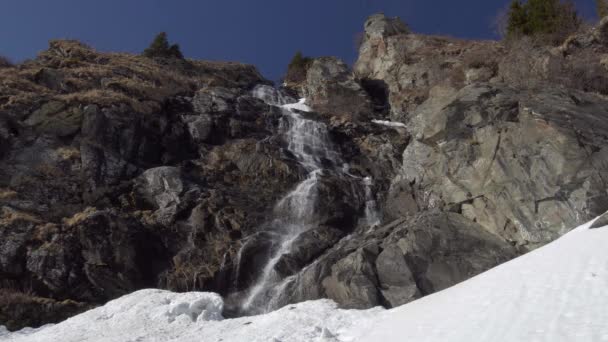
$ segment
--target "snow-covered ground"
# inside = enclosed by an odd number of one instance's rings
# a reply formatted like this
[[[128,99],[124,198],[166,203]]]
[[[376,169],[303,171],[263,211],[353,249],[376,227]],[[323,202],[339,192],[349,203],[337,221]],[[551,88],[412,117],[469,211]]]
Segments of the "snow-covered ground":
[[[0,328],[0,341],[118,342],[123,341],[193,341],[339,341],[388,342],[392,341],[433,342],[486,341],[533,342],[537,341],[558,342],[583,342],[608,341],[608,227],[590,230],[588,222],[555,242],[446,290],[392,310],[373,309],[361,311],[337,309],[333,301],[323,300],[291,305],[265,315],[222,320],[220,316],[222,301],[218,295],[206,293],[191,293],[179,294],[158,290],[139,291],[72,318],[62,323],[32,332],[10,334]]]
[[[313,110],[307,105],[306,104],[306,98],[302,98],[296,103],[282,105],[283,108],[290,109],[294,109],[305,112],[310,112]]]

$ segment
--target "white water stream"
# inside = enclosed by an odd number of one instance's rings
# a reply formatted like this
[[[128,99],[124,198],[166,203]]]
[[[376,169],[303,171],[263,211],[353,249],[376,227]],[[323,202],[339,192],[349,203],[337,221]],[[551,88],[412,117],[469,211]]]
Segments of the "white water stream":
[[[278,215],[272,226],[279,228],[278,234],[280,241],[275,242],[278,247],[264,268],[255,284],[251,287],[242,303],[241,307],[244,312],[255,313],[261,313],[272,309],[268,303],[272,303],[274,298],[284,286],[276,286],[281,284],[280,276],[276,273],[275,268],[282,256],[290,252],[293,244],[299,235],[315,227],[313,223],[315,216],[315,206],[317,202],[317,188],[324,171],[329,168],[341,173],[346,177],[359,178],[348,174],[348,166],[343,161],[330,140],[327,128],[324,123],[306,118],[297,111],[310,111],[303,99],[296,103],[294,100],[281,94],[277,89],[269,86],[262,85],[256,87],[253,91],[253,95],[270,105],[281,107],[283,114],[283,118],[280,129],[283,133],[288,149],[308,173],[306,178],[276,204],[275,211]],[[360,179],[365,187],[366,202],[365,211],[365,220],[367,224],[374,225],[380,223],[371,191],[371,178]]]

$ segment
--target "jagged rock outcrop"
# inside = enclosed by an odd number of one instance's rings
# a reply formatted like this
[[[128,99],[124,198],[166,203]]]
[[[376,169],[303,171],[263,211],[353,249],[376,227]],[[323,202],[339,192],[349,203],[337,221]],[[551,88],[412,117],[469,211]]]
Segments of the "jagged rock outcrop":
[[[1,224],[0,263],[1,286],[58,301],[73,300],[94,305],[144,287],[162,287],[177,290],[207,289],[226,293],[234,257],[240,246],[240,239],[253,233],[275,203],[302,175],[295,161],[285,157],[277,134],[281,112],[250,95],[252,86],[266,83],[253,67],[232,63],[213,63],[192,61],[168,62],[127,55],[98,53],[82,44],[71,41],[55,41],[40,57],[17,68],[3,69],[0,96],[0,220]],[[63,310],[61,305],[48,305],[49,310]]]
[[[401,197],[409,198],[413,194],[419,210],[438,209],[457,212],[482,225],[487,230],[519,246],[535,247],[551,241],[572,227],[603,213],[608,207],[604,181],[607,171],[603,163],[606,110],[603,97],[588,92],[603,92],[598,82],[581,88],[572,73],[580,64],[573,65],[574,56],[557,56],[554,50],[533,46],[517,60],[540,66],[530,68],[526,79],[512,70],[514,53],[521,53],[518,46],[504,46],[495,42],[470,42],[411,34],[403,30],[383,35],[367,34],[354,70],[359,77],[386,83],[389,92],[390,118],[404,122],[413,139],[404,150],[402,166],[389,189],[386,209],[406,206]],[[584,70],[592,70],[598,65],[603,45],[595,38],[594,56]],[[369,27],[383,26],[385,21],[381,16],[371,16]],[[592,54],[581,47],[575,56]],[[601,25],[586,35],[596,37]]]
[[[322,298],[331,298],[346,308],[363,308],[379,305],[396,306],[407,303],[424,295],[441,290],[486,270],[517,255],[517,250],[507,242],[488,232],[481,226],[457,213],[427,211],[375,228],[363,227],[338,243],[298,274],[287,286],[282,300],[286,303]]]
[[[480,224],[489,231],[517,245],[539,246],[555,239],[571,228],[606,211],[608,207],[605,179],[608,175],[604,160],[607,141],[603,132],[608,132],[604,109],[607,103],[602,97],[573,91],[547,90],[533,93],[512,89],[503,85],[477,85],[465,87],[443,104],[441,110],[429,100],[413,113],[409,127],[416,138],[404,151],[403,177],[412,184],[417,196],[430,207],[441,207],[445,210],[456,211]]]
[[[341,118],[351,121],[362,121],[371,119],[372,115],[372,104],[368,95],[361,86],[354,78],[347,65],[340,60],[334,57],[322,57],[314,60],[307,73],[307,79],[304,88],[304,94],[311,106],[313,106],[317,112],[339,118]]]

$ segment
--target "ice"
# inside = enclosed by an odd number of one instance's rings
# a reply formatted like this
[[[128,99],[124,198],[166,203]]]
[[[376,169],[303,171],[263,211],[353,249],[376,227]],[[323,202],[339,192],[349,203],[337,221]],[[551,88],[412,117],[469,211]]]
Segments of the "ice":
[[[293,109],[305,112],[310,112],[313,110],[307,105],[306,104],[306,100],[305,98],[301,98],[297,103],[287,104],[281,106],[286,109],[293,110]]]
[[[406,127],[406,125],[404,123],[391,121],[379,120],[372,120],[373,123],[385,126],[392,127]]]

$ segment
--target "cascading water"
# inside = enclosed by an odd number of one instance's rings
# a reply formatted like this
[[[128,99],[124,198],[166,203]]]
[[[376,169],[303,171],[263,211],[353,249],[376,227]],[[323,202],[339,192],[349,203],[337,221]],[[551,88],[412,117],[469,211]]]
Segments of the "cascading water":
[[[275,269],[282,256],[289,253],[295,240],[303,233],[314,227],[315,209],[319,181],[325,172],[337,172],[346,177],[359,178],[348,174],[348,167],[342,160],[339,153],[333,147],[326,127],[324,123],[306,118],[296,111],[310,111],[302,99],[297,103],[292,99],[283,95],[277,90],[269,86],[260,85],[253,90],[253,95],[271,105],[282,107],[283,120],[280,127],[284,134],[288,149],[308,173],[306,178],[276,204],[275,209],[276,218],[270,225],[277,231],[275,245],[278,246],[263,269],[257,281],[249,290],[241,305],[241,312],[252,314],[265,312],[272,309],[268,303],[273,303],[272,299],[277,296],[285,284]],[[378,224],[378,220],[371,192],[371,179],[365,178],[363,182],[365,187],[366,201],[366,222],[372,224]]]
[[[371,228],[380,224],[380,217],[377,208],[377,204],[374,198],[372,191],[373,182],[371,177],[365,177],[363,180],[365,188],[365,217],[364,215],[365,224]]]

